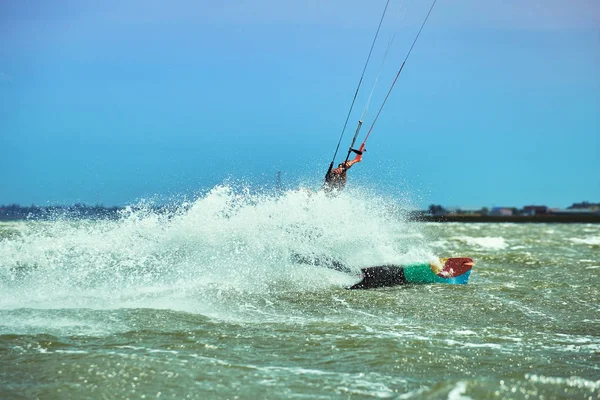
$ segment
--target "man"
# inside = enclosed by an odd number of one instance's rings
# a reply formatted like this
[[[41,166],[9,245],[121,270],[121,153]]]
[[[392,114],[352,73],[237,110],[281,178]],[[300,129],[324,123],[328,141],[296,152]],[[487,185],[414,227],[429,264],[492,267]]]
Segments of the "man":
[[[350,169],[352,165],[361,161],[364,148],[364,144],[362,144],[358,151],[353,149],[351,150],[357,154],[353,160],[346,161],[339,164],[337,168],[333,169],[326,175],[324,187],[327,192],[334,190],[343,190],[346,184],[347,178],[347,170]]]

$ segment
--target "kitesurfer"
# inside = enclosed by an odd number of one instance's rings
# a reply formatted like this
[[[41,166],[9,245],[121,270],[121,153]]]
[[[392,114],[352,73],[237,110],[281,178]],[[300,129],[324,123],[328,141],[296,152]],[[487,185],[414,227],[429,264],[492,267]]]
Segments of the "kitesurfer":
[[[349,160],[339,164],[337,168],[333,169],[326,174],[325,180],[324,187],[326,191],[338,190],[339,191],[343,190],[346,184],[347,180],[347,170],[351,168],[355,164],[362,160],[362,156],[364,149],[364,144],[362,144],[359,150],[352,149],[352,151],[356,153],[356,157],[352,160]]]

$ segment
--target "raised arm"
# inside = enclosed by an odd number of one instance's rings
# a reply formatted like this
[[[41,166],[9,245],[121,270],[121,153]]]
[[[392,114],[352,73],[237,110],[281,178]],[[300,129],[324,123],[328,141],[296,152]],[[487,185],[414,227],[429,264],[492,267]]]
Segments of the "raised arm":
[[[354,164],[362,161],[362,156],[364,151],[364,143],[363,143],[358,150],[353,150],[356,154],[355,158],[352,160],[347,161],[345,165],[346,165],[345,169],[347,170],[348,169]]]

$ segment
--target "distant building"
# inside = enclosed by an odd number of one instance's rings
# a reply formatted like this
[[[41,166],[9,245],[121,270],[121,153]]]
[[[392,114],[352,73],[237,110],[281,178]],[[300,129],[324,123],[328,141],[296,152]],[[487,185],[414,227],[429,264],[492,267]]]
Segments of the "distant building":
[[[532,205],[528,206],[525,206],[523,209],[522,214],[525,215],[533,216],[538,215],[544,215],[548,214],[548,207],[546,206],[539,206]]]
[[[513,208],[503,207],[495,207],[491,209],[490,215],[495,216],[511,216],[515,213]]]

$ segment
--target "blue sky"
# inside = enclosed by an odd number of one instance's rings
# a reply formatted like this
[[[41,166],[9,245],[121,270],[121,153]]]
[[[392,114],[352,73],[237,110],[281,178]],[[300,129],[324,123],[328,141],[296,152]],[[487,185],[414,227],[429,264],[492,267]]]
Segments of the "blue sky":
[[[318,186],[330,162],[385,1],[336,0],[178,1],[32,1],[6,0],[0,3],[0,204],[101,203],[107,205],[124,204],[147,198],[186,194],[232,179],[256,185],[272,185],[276,171],[281,170],[285,186]],[[366,157],[350,172],[350,185],[366,186],[393,195],[410,195],[418,205],[439,204],[468,207],[538,204],[565,207],[576,201],[600,201],[600,4],[595,0],[455,0],[439,0],[368,142]],[[383,68],[359,139],[365,135],[431,3],[422,0],[392,0],[341,149],[344,154],[382,62],[385,47],[395,33],[395,38]]]

